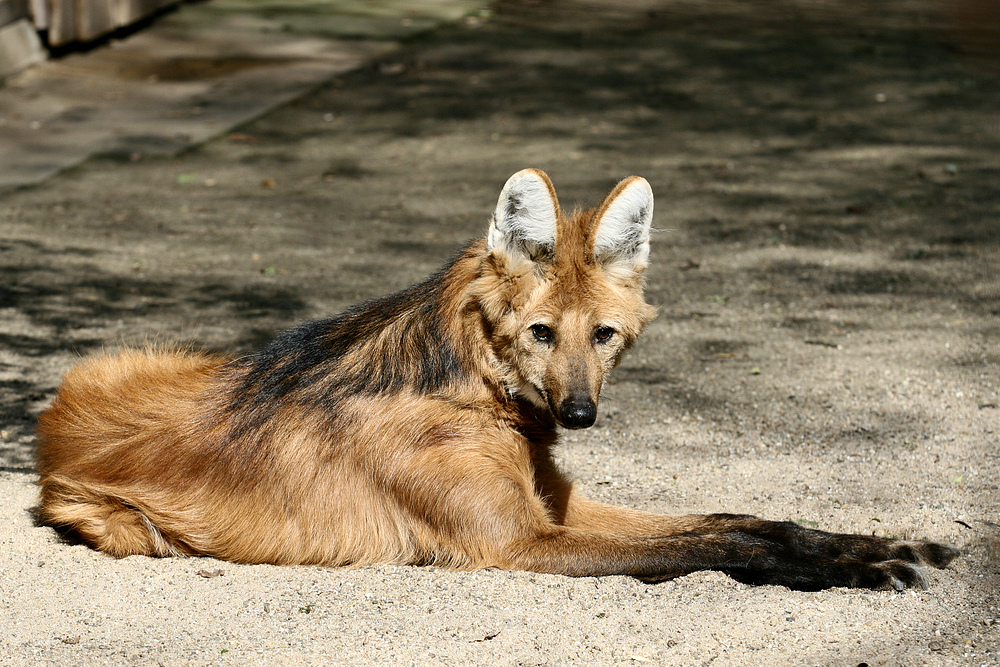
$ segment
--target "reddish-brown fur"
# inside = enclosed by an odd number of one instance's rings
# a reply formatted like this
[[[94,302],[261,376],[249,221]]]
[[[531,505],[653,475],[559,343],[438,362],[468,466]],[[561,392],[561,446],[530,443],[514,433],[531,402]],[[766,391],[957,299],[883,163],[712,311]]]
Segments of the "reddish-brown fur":
[[[558,426],[589,427],[605,377],[654,314],[641,295],[653,201],[644,180],[623,181],[597,209],[564,216],[546,175],[529,169],[512,177],[501,197],[488,239],[471,244],[446,268],[423,284],[327,320],[292,329],[256,356],[243,359],[170,349],[133,350],[87,359],[68,373],[52,405],[38,420],[38,458],[43,520],[114,556],[205,555],[245,563],[345,565],[384,562],[478,568],[491,566],[578,575],[626,574],[659,579],[709,567],[748,581],[811,588],[833,585],[904,586],[922,581],[911,563],[945,564],[958,553],[943,545],[824,533],[741,515],[661,516],[594,503],[579,496],[551,458]]]

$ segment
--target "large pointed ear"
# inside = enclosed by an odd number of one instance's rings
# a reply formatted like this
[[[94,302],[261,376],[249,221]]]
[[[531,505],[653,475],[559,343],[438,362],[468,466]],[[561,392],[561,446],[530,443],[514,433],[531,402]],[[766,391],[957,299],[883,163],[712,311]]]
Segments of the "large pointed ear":
[[[545,173],[536,169],[525,169],[511,176],[502,190],[491,222],[487,239],[488,251],[498,250],[513,258],[529,260],[535,262],[551,259],[554,253],[559,206],[552,183]]]
[[[598,209],[592,233],[594,258],[604,266],[614,265],[641,271],[646,267],[649,253],[649,241],[653,212],[653,194],[649,183],[641,177],[632,176],[619,183]]]

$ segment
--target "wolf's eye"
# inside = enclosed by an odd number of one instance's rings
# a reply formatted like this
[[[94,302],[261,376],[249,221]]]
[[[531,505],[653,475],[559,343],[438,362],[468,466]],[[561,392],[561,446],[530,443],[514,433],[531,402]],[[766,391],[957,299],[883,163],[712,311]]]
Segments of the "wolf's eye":
[[[594,334],[594,341],[597,343],[606,343],[612,338],[615,332],[611,327],[602,326],[596,328]]]
[[[543,324],[536,324],[531,326],[530,330],[537,341],[545,343],[552,343],[554,340],[554,335],[551,329],[547,326]]]

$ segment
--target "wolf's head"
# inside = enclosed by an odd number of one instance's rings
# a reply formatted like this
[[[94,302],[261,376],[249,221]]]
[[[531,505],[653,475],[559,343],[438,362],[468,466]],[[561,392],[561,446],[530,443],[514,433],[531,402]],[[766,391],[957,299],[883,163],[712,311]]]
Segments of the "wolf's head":
[[[529,169],[514,174],[502,189],[486,241],[482,275],[477,288],[479,304],[491,330],[493,349],[502,364],[508,391],[550,411],[559,424],[569,428],[585,428],[594,424],[601,389],[608,374],[656,312],[643,300],[643,272],[647,264],[653,207],[652,191],[646,180],[634,176],[622,181],[598,207],[564,216],[549,177],[539,170]]]

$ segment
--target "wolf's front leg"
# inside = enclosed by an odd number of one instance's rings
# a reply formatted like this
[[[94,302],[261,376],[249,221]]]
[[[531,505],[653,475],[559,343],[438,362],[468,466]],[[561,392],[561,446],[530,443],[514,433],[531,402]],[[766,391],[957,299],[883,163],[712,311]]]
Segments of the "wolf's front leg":
[[[915,563],[926,561],[941,567],[958,553],[949,547],[927,543],[907,543],[900,558],[856,559],[848,556],[834,557],[803,554],[797,541],[784,544],[743,532],[675,535],[656,538],[632,537],[562,528],[542,533],[537,533],[515,543],[503,563],[504,567],[579,576],[622,574],[652,581],[667,579],[702,570],[719,570],[745,583],[781,585],[798,590],[817,590],[833,587],[897,589],[923,585],[924,580]],[[824,534],[834,538],[845,537],[855,541],[859,537]]]
[[[703,515],[658,515],[591,501],[571,492],[563,515],[565,525],[608,533],[650,538],[682,535],[689,539],[673,542],[671,546],[678,564],[685,563],[688,572],[704,569],[720,570],[745,583],[783,585],[791,588],[813,590],[831,587],[900,588],[925,585],[917,565],[944,567],[960,554],[952,547],[934,542],[893,540],[871,536],[829,533],[805,528],[794,523],[769,521],[746,515],[719,514]],[[697,537],[717,539],[724,537],[746,547],[746,560],[735,566],[706,561],[699,563],[697,549],[689,546],[697,544]],[[649,579],[664,579],[676,575],[665,573]],[[690,552],[690,557],[680,557],[683,550]]]

